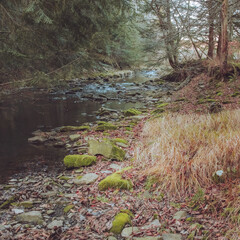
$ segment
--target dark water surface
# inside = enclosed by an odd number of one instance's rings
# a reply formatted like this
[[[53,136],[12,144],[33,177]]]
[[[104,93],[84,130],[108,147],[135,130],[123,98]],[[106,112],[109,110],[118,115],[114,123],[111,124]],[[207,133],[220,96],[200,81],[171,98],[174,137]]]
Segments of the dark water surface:
[[[76,93],[74,96],[35,93],[25,90],[20,95],[12,96],[0,103],[0,183],[6,182],[7,178],[16,173],[39,170],[43,171],[44,169],[48,170],[57,166],[61,166],[64,155],[64,150],[42,146],[33,146],[28,143],[28,138],[32,136],[32,132],[38,129],[45,131],[57,127],[65,125],[81,125],[82,123],[95,121],[96,117],[95,112],[102,106],[114,109],[126,109],[132,107],[140,107],[141,103],[127,103],[117,100],[111,100],[104,103],[88,100],[83,101]],[[135,76],[116,87],[123,89],[127,89],[129,84],[137,81],[142,82],[149,78],[154,76],[154,72],[146,72]],[[115,89],[110,86],[106,86],[100,87],[91,84],[85,88],[85,92],[99,93],[114,92]]]

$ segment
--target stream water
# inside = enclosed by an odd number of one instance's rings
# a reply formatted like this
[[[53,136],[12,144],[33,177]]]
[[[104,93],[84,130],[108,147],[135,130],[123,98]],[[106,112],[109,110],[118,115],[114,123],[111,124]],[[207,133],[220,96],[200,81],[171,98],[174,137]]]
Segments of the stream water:
[[[126,109],[132,107],[141,107],[142,103],[137,102],[131,103],[115,99],[104,102],[99,102],[86,99],[82,100],[82,93],[76,93],[72,95],[61,94],[57,93],[53,94],[43,94],[36,92],[22,91],[21,95],[13,96],[9,97],[0,103],[0,183],[5,182],[8,177],[16,173],[39,170],[46,171],[59,165],[65,154],[63,150],[41,146],[35,146],[28,144],[28,138],[32,136],[31,133],[38,129],[44,130],[49,130],[56,127],[67,125],[80,125],[86,122],[91,122],[96,120],[96,116],[95,112],[102,106],[118,110]],[[128,91],[128,88],[135,82],[143,82],[155,76],[155,72],[145,72],[118,83],[113,87],[109,83],[99,86],[93,83],[86,86],[83,90],[84,94],[94,94],[96,93],[117,95],[117,91]]]

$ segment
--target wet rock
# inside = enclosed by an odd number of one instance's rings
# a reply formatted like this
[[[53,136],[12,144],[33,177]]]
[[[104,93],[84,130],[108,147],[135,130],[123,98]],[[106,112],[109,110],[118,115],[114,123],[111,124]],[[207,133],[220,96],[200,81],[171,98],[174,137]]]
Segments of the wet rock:
[[[55,220],[53,221],[49,224],[47,226],[48,229],[54,229],[54,227],[62,227],[63,225],[63,221],[61,220]]]
[[[187,217],[187,212],[185,211],[179,211],[177,212],[176,212],[173,218],[174,219],[178,220],[183,219]]]
[[[92,183],[96,181],[98,177],[98,175],[94,173],[87,173],[89,174],[85,174],[81,179],[75,179],[74,182],[75,184],[82,185],[87,185]]]
[[[179,234],[163,234],[162,236],[163,240],[181,240],[182,238],[183,237]]]
[[[88,126],[64,126],[60,128],[61,133],[62,132],[75,131],[85,131],[90,130],[90,127]]]
[[[41,212],[37,211],[30,211],[32,212],[23,213],[16,216],[16,220],[20,222],[25,222],[41,225],[43,224],[43,220]]]
[[[125,227],[121,233],[121,236],[125,238],[129,238],[133,233],[135,233],[139,232],[139,228],[137,227],[127,227],[126,229]]]
[[[115,145],[109,140],[104,140],[100,141],[94,140],[89,140],[89,146],[88,153],[91,155],[102,155],[107,158],[109,159],[123,161],[125,158],[125,151]]]
[[[47,141],[47,139],[41,136],[36,136],[29,138],[28,141],[30,144],[42,144]]]

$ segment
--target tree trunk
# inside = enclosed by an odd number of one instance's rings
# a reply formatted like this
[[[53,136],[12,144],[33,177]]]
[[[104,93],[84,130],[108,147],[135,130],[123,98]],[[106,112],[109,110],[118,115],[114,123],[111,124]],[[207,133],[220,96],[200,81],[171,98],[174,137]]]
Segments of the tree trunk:
[[[213,10],[214,4],[212,0],[208,0],[208,9],[209,17],[208,15],[209,31],[209,35],[208,52],[208,58],[209,58],[213,59],[214,53],[214,12]]]
[[[228,57],[228,0],[222,0],[221,20],[221,51],[220,62],[220,66],[222,77],[226,73],[227,69]]]

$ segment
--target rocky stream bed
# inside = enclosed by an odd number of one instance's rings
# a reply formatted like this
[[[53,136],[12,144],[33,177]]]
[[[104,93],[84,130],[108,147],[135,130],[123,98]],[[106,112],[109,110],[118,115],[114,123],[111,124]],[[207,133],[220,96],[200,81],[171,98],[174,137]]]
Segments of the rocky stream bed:
[[[108,103],[109,100],[141,103],[141,107],[137,109],[133,108],[122,110],[111,109],[108,105],[102,107],[96,112],[97,120],[92,122],[76,126],[61,126],[48,131],[36,130],[28,140],[29,144],[49,146],[59,149],[64,149],[66,157],[56,165],[66,166],[60,171],[43,172],[39,171],[14,176],[6,183],[0,185],[0,239],[83,239],[106,239],[110,240],[123,239],[155,240],[159,239],[168,240],[193,239],[225,239],[220,237],[225,222],[220,220],[216,221],[207,216],[203,217],[199,211],[190,209],[184,204],[174,202],[159,192],[150,190],[152,183],[137,175],[137,168],[134,164],[134,146],[139,140],[143,123],[154,113],[161,112],[161,106],[154,112],[156,105],[169,100],[170,91],[176,87],[177,83],[163,83],[158,79],[140,83],[118,83],[114,77],[109,78],[103,77],[84,85],[84,81],[74,80],[70,83],[70,88],[63,92],[59,90],[52,90],[52,94],[57,98],[63,95],[77,95],[79,99],[86,98]]]

